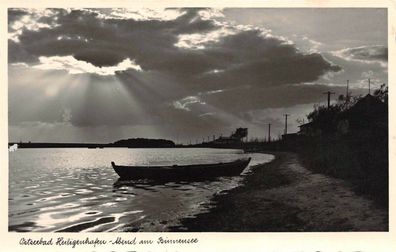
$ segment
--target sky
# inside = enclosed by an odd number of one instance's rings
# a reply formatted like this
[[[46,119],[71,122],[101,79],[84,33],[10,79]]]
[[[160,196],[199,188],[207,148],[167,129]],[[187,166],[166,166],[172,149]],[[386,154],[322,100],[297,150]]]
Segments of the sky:
[[[279,137],[284,131],[284,114],[288,114],[288,133],[295,132],[314,106],[328,104],[324,92],[333,91],[332,103],[341,94],[345,94],[347,79],[352,95],[368,94],[368,77],[373,90],[388,81],[387,16],[386,9],[333,8],[329,9],[307,8],[246,8],[218,9],[198,8],[173,9],[8,9],[8,73],[9,141],[56,142],[90,142],[105,143],[134,137],[163,138],[182,143],[201,141],[208,136],[228,136],[238,127],[248,127],[250,138],[265,139],[269,122],[273,137]]]

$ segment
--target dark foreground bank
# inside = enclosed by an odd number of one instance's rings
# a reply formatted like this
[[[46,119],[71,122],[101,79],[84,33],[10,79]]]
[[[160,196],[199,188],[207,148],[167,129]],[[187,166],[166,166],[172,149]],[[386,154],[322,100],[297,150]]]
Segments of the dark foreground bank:
[[[212,202],[213,207],[209,212],[200,214],[194,217],[182,220],[180,226],[173,227],[171,231],[214,232],[227,232],[231,231],[248,232],[284,232],[307,231],[384,231],[388,230],[388,213],[386,209],[379,208],[372,202],[355,194],[346,182],[320,174],[314,174],[303,167],[300,163],[296,154],[288,153],[276,153],[276,158],[270,163],[253,167],[252,172],[245,178],[244,185],[229,191],[225,194],[216,195]]]

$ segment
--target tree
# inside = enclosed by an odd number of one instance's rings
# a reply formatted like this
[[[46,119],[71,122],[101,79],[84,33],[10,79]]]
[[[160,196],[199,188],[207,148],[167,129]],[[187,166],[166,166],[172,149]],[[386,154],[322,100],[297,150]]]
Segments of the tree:
[[[321,130],[326,133],[328,133],[335,132],[337,127],[337,121],[340,114],[342,110],[342,106],[339,105],[341,104],[334,104],[329,107],[325,106],[315,106],[313,111],[307,115],[307,118],[313,123],[314,127]]]
[[[383,102],[387,104],[388,104],[388,87],[385,83],[381,85],[379,89],[375,90],[373,96],[378,98],[379,99]]]

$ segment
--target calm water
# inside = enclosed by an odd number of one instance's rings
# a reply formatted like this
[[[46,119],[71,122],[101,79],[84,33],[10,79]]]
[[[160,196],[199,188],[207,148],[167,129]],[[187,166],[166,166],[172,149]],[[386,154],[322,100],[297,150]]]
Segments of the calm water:
[[[251,165],[268,162],[274,157],[266,154],[243,154],[240,150],[206,149],[133,149],[122,148],[88,149],[83,149],[20,149],[9,153],[9,230],[21,232],[32,231],[44,232],[65,231],[81,231],[92,232],[115,231],[167,231],[169,227],[178,225],[180,219],[208,210],[210,200],[214,195],[238,186],[244,175],[230,178],[222,177],[213,181],[193,182],[172,182],[160,184],[153,184],[148,181],[118,182],[118,177],[111,167],[110,162],[114,161],[118,164],[149,164],[153,165],[172,164],[212,163],[229,161],[249,155],[253,158],[249,166],[242,174],[248,173]]]

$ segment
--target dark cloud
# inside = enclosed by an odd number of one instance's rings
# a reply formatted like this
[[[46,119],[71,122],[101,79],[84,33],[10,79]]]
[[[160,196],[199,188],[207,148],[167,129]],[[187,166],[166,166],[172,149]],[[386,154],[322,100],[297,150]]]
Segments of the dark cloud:
[[[334,98],[346,92],[346,88],[341,86],[331,87],[324,85],[315,84],[313,85],[287,85],[265,88],[256,88],[252,89],[248,87],[227,90],[217,93],[204,96],[203,100],[216,107],[232,113],[240,113],[244,111],[271,108],[277,108],[292,107],[299,104],[320,103],[324,103],[327,98],[323,93],[329,91],[334,92],[335,94]],[[354,89],[354,95],[362,93],[362,89]]]
[[[323,100],[323,92],[328,91],[328,87],[317,85],[301,85],[305,82],[313,82],[326,73],[340,71],[341,68],[328,62],[319,53],[307,53],[297,50],[295,46],[282,39],[264,33],[258,29],[227,28],[226,24],[216,23],[213,19],[202,19],[198,13],[201,9],[182,9],[186,13],[173,20],[141,20],[108,18],[104,19],[94,10],[74,10],[70,11],[55,9],[52,16],[41,17],[38,21],[47,23],[51,26],[34,30],[25,28],[19,38],[19,42],[9,40],[9,63],[22,62],[34,66],[40,56],[72,56],[76,59],[90,63],[97,67],[113,66],[129,58],[141,67],[143,71],[128,70],[118,72],[113,76],[90,75],[88,83],[80,84],[81,93],[65,96],[69,92],[66,86],[56,97],[34,102],[40,103],[40,110],[31,111],[17,101],[21,96],[18,90],[10,90],[10,121],[16,124],[23,121],[62,122],[65,108],[70,110],[69,124],[78,127],[141,125],[155,125],[170,132],[183,132],[186,136],[204,134],[215,129],[228,129],[239,125],[231,125],[236,119],[249,120],[249,116],[243,112],[269,108],[288,107],[303,103],[310,103]],[[188,42],[201,44],[200,50],[175,46],[182,35],[200,33],[202,36],[187,38]],[[188,105],[189,111],[178,107],[173,104],[189,96],[199,97],[200,101]],[[32,93],[39,99],[44,95],[32,87]],[[13,13],[9,23],[15,22],[18,14]],[[212,94],[207,92],[219,89],[225,91]],[[22,98],[28,100],[29,92],[25,91]],[[210,42],[199,42],[213,36]],[[112,85],[115,79],[121,87]],[[342,92],[342,88],[334,88],[333,91]]]
[[[181,77],[181,81],[191,89],[196,92],[214,89],[218,89],[242,86],[258,87],[280,85],[315,81],[320,76],[328,72],[336,72],[342,69],[338,66],[333,65],[326,61],[319,53],[305,54],[297,50],[293,45],[285,44],[282,40],[274,38],[265,38],[260,35],[260,31],[253,30],[251,31],[246,31],[227,36],[217,43],[210,45],[204,50],[184,52],[183,53],[177,52],[172,56],[164,58],[160,61],[152,62],[154,68],[168,72],[173,75]],[[217,73],[212,72],[215,70],[222,70]]]
[[[107,48],[99,49],[101,48],[96,48],[92,49],[89,49],[83,50],[76,52],[73,56],[75,59],[84,61],[89,62],[96,66],[102,67],[105,66],[109,66],[116,65],[122,61],[126,57],[122,54],[117,54],[117,52],[115,52]]]
[[[8,61],[11,62],[15,62],[32,63],[36,63],[38,62],[38,58],[30,52],[27,51],[24,46],[21,45],[21,44],[11,40],[8,40]]]
[[[179,34],[188,33],[200,33],[210,31],[215,29],[216,27],[212,20],[203,20],[199,18],[197,18],[198,16],[198,12],[204,10],[211,10],[207,8],[182,8],[184,9],[180,9],[180,10],[185,12],[185,14],[180,17],[176,20],[171,22],[174,26],[174,31]]]
[[[19,38],[21,42],[21,46],[26,51],[35,56],[74,55],[76,58],[83,59],[97,66],[110,65],[115,62],[119,62],[126,57],[134,58],[141,64],[149,70],[154,63],[161,62],[164,57],[171,57],[176,56],[178,49],[172,45],[177,42],[177,35],[184,33],[194,33],[207,31],[216,28],[211,20],[202,20],[196,18],[197,10],[191,9],[182,16],[175,20],[167,21],[152,20],[142,21],[138,21],[131,19],[99,19],[98,13],[81,10],[74,10],[70,12],[57,10],[57,14],[52,18],[56,19],[57,26],[52,28],[43,28],[38,31],[30,30],[24,30],[22,35]],[[105,51],[104,55],[96,55],[102,58],[99,60],[92,56],[92,52],[100,53],[98,52]]]
[[[25,11],[20,9],[14,9],[10,8],[8,11],[8,19],[9,31],[10,31],[14,30],[9,26],[12,24],[17,20],[18,20],[23,16],[28,14],[29,13]]]
[[[376,46],[364,46],[342,50],[342,55],[348,57],[352,59],[359,60],[376,61],[380,61],[387,62],[388,60],[388,48],[385,46],[378,45]]]
[[[173,46],[177,43],[179,35],[214,31],[220,28],[211,20],[204,20],[197,15],[199,9],[187,9],[185,14],[174,20],[168,21],[150,20],[144,21],[113,19],[99,19],[97,13],[80,10],[75,10],[68,12],[58,10],[55,14],[57,26],[50,28],[43,28],[37,31],[25,29],[19,38],[21,42],[16,49],[14,44],[9,47],[11,54],[20,49],[25,53],[15,57],[10,57],[10,62],[23,61],[23,56],[28,57],[73,55],[77,59],[86,61],[100,67],[114,65],[128,57],[135,60],[144,70],[154,70],[163,71],[190,78],[217,68],[227,68],[243,79],[255,71],[255,76],[268,82],[281,83],[299,82],[313,80],[325,72],[340,70],[327,62],[319,55],[305,55],[297,51],[293,45],[287,45],[280,39],[262,37],[259,30],[243,31],[222,38],[216,43],[205,45],[207,48],[200,50],[190,50]],[[289,71],[288,79],[278,79],[279,72]],[[298,64],[298,69],[294,68]]]

